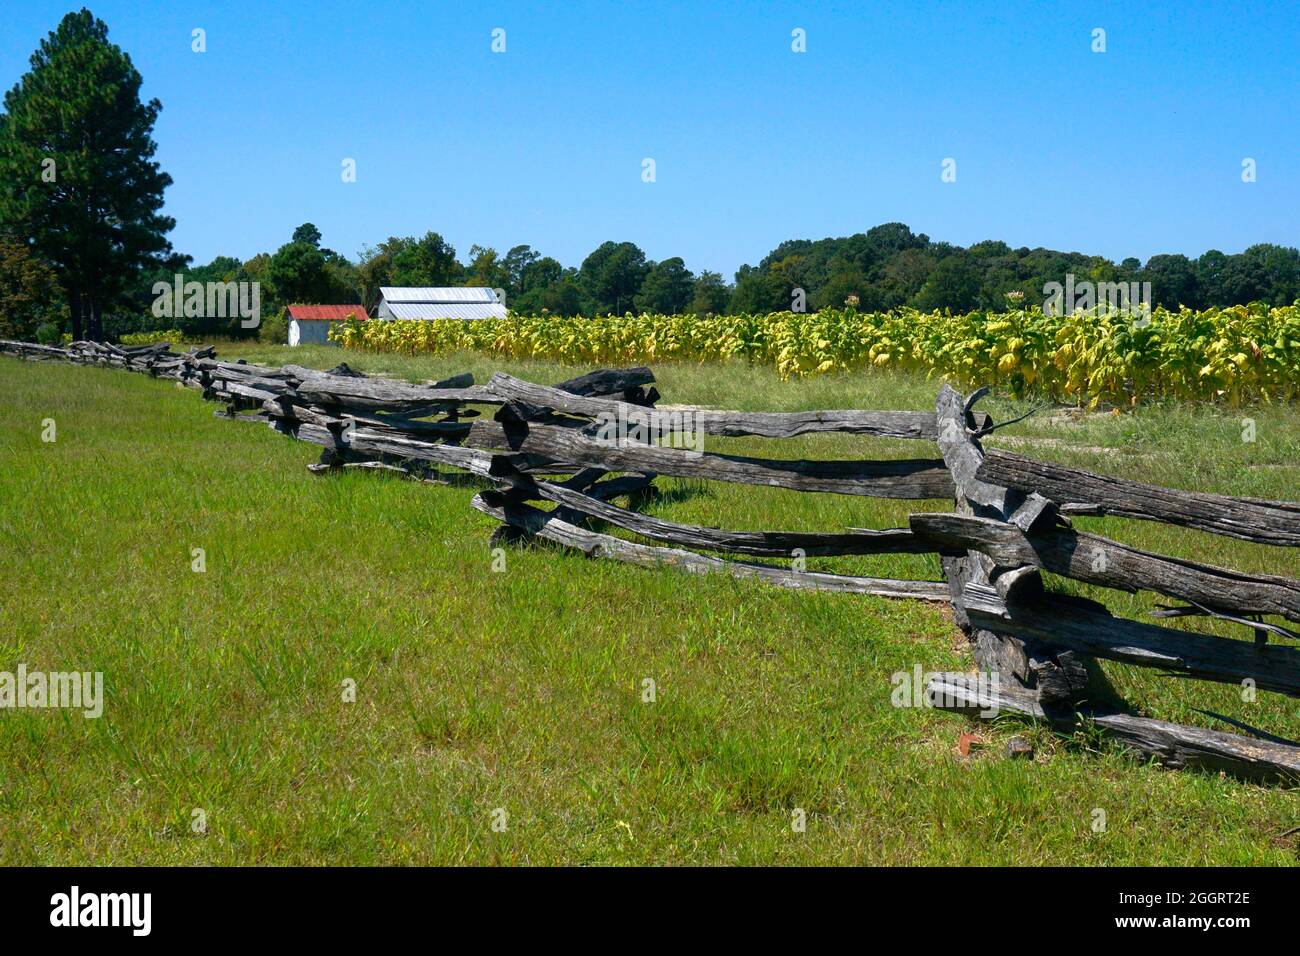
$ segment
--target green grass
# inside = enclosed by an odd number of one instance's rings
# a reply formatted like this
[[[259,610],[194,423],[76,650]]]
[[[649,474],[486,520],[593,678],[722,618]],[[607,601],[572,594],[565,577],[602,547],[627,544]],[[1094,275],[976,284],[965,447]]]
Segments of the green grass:
[[[944,609],[923,603],[787,591],[758,584],[622,566],[541,548],[507,550],[507,574],[493,574],[487,540],[494,522],[468,508],[472,485],[424,486],[370,474],[311,476],[304,467],[319,451],[252,424],[219,421],[195,393],[127,372],[0,360],[0,669],[102,670],[108,699],[101,720],[55,710],[0,710],[0,864],[506,863],[1287,864],[1296,862],[1295,794],[1201,773],[1167,773],[1093,741],[1066,741],[1018,722],[976,727],[958,716],[890,705],[892,672],[969,668],[969,654]],[[1165,485],[1295,499],[1300,430],[1294,407],[1234,411],[1155,407],[1054,423],[1046,411],[991,441],[1036,455]],[[655,369],[666,401],[759,409],[932,407],[936,383],[887,375],[833,375],[785,384],[764,368],[676,366]],[[678,520],[741,528],[820,529],[899,526],[914,504],[673,481],[654,512]],[[1129,700],[1153,716],[1215,726],[1197,707],[1300,738],[1297,702],[1267,693],[1246,704],[1234,690],[1108,664],[1107,673]],[[470,368],[482,381],[495,368],[547,383],[584,371],[542,363],[501,364],[470,355],[441,361],[228,343],[220,355],[327,367],[343,359],[364,370],[423,380]],[[1300,576],[1300,554],[1135,522],[1086,522],[1131,544],[1233,566]],[[715,446],[778,457],[916,457],[920,445],[847,436],[809,436],[789,441],[731,440]],[[810,562],[810,567],[937,578],[934,557],[890,556]],[[1001,756],[1013,733],[1031,737],[1039,753],[1032,764]],[[1106,593],[1118,614],[1141,615],[1151,597]],[[957,738],[972,729],[986,741],[970,760],[957,755]],[[1257,442],[1240,441],[1243,415],[1255,418]],[[40,442],[44,418],[57,420],[57,443]],[[206,549],[206,573],[191,571],[191,548]],[[807,832],[791,832],[792,809],[807,811]],[[657,682],[657,702],[641,702],[643,679]],[[1092,832],[1093,808],[1107,812],[1106,832]],[[356,703],[342,702],[342,681],[356,681]],[[192,832],[194,809],[206,812],[207,833]],[[1021,406],[995,401],[988,406],[1001,419]],[[506,809],[507,830],[492,830],[494,809]]]

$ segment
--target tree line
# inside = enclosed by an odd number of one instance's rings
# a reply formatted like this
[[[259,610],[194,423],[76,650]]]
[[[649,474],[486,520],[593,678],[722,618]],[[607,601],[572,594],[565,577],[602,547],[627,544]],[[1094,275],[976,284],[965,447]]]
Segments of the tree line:
[[[1300,250],[1261,243],[1232,256],[1212,249],[1196,259],[1174,253],[1114,262],[1104,257],[1022,247],[991,239],[968,247],[933,241],[900,223],[886,223],[850,237],[785,241],[755,265],[743,265],[730,283],[715,271],[692,272],[679,256],[653,262],[635,243],[607,241],[598,247],[575,269],[524,244],[502,253],[491,247],[474,245],[463,263],[452,245],[434,231],[419,237],[392,238],[362,250],[355,263],[322,245],[319,229],[306,222],[277,251],[244,261],[223,256],[202,267],[182,269],[187,279],[261,282],[264,311],[292,303],[355,303],[368,313],[378,301],[382,286],[483,286],[504,291],[507,307],[520,314],[575,316],[631,312],[725,314],[854,307],[866,312],[908,308],[961,311],[1006,309],[1009,298],[1031,304],[1045,301],[1045,286],[1073,274],[1078,282],[1151,283],[1151,305],[1203,309],[1260,301],[1285,306],[1300,299]],[[234,322],[179,319],[172,323],[193,334],[239,334]],[[165,269],[149,278],[172,278]]]
[[[680,256],[654,261],[633,242],[604,241],[574,268],[523,244],[504,251],[473,244],[463,262],[440,233],[388,238],[350,258],[322,245],[322,232],[309,222],[298,227],[278,249],[245,259],[222,255],[201,266],[174,250],[167,236],[176,223],[161,213],[164,189],[173,182],[154,159],[153,129],[162,104],[140,101],[141,78],[127,54],[109,42],[106,25],[84,9],[66,16],[30,58],[31,68],[5,96],[0,121],[0,336],[15,338],[62,334],[100,339],[130,332],[175,328],[192,335],[246,335],[239,319],[201,315],[155,316],[151,307],[157,282],[258,282],[263,316],[274,315],[290,303],[356,303],[361,311],[374,308],[382,286],[484,286],[503,290],[508,307],[518,313],[572,316],[631,312],[721,314],[855,307],[861,310],[1002,310],[1013,292],[1026,304],[1044,301],[1045,286],[1074,275],[1079,282],[1150,282],[1152,305],[1201,309],[1261,301],[1280,306],[1300,299],[1300,253],[1294,248],[1261,243],[1234,255],[1211,250],[1195,259],[1175,253],[1123,260],[985,241],[966,247],[932,240],[901,223],[886,223],[848,237],[784,241],[754,265],[742,265],[730,282],[713,270],[691,271]]]

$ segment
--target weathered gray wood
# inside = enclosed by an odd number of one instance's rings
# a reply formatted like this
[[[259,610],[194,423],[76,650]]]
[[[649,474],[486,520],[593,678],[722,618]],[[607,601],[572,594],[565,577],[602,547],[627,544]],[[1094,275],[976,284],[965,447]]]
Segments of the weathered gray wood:
[[[331,448],[337,447],[340,453],[363,458],[386,456],[397,461],[408,460],[430,461],[460,468],[482,478],[489,478],[492,454],[473,448],[427,441],[397,432],[352,426],[340,430],[338,439],[334,439],[333,430],[347,423],[339,419],[328,420],[322,415],[320,424],[278,419],[272,423],[277,429],[300,439]],[[526,473],[553,475],[572,474],[580,470],[581,466],[540,456],[520,456],[516,466]]]
[[[122,352],[133,360],[148,358],[162,353],[169,352],[171,347],[171,342],[163,342],[156,343],[132,347],[121,347]]]
[[[504,431],[504,444],[509,450],[543,455],[583,465],[602,467],[611,471],[651,471],[664,475],[779,487],[793,490],[893,498],[925,499],[951,497],[952,483],[942,463],[934,460],[862,461],[793,461],[752,458],[711,453],[699,454],[686,450],[638,444],[601,441],[583,436],[578,429],[531,423],[517,429]],[[465,444],[483,448],[502,448],[502,432],[498,423],[475,422]]]
[[[1163,522],[1259,543],[1283,546],[1300,546],[1300,503],[1235,497],[1159,487],[1039,461],[1002,451],[989,451],[979,469],[980,479],[1028,492],[1035,491],[1056,503],[1063,514],[1105,515]]]
[[[267,415],[325,425],[335,422],[345,424],[350,422],[370,428],[387,430],[415,437],[438,438],[449,440],[463,439],[469,432],[471,422],[434,422],[410,419],[404,417],[371,415],[321,406],[298,404],[282,397],[264,402],[262,411]]]
[[[287,364],[279,368],[282,372],[300,381],[323,379],[339,379],[344,384],[350,383],[359,384],[366,381],[397,386],[401,388],[452,390],[472,388],[474,384],[473,373],[459,373],[444,379],[429,383],[412,383],[392,379],[372,378],[356,373],[338,375],[328,372],[293,364]]]
[[[785,438],[813,432],[839,432],[899,438],[934,439],[937,435],[934,416],[926,412],[870,411],[857,409],[796,412],[749,412],[700,409],[688,406],[657,410],[609,399],[566,394],[558,389],[527,382],[503,373],[495,373],[486,386],[506,399],[522,401],[537,407],[639,427],[657,436],[699,431],[707,435]]]
[[[1106,658],[1140,666],[1153,667],[1206,680],[1238,685],[1250,677],[1258,688],[1300,697],[1300,649],[1273,644],[1265,645],[1172,629],[1113,616],[1102,605],[1079,598],[1054,596],[1036,602],[1008,606],[993,587],[968,583],[960,597],[972,624],[1015,637],[1070,649],[1085,655]]]
[[[388,464],[380,461],[359,461],[355,462],[344,462],[337,466],[321,464],[308,464],[307,469],[314,474],[328,474],[335,471],[340,467],[345,470],[369,471],[395,475],[424,484],[446,486],[448,482],[441,479],[428,477],[418,473],[411,468]]]
[[[998,629],[981,627],[967,614],[963,601],[968,584],[994,588],[999,569],[990,558],[977,551],[968,549],[965,554],[948,555],[941,559],[951,594],[955,620],[970,640],[977,665],[985,671],[1034,689],[1044,699],[1067,701],[1086,684],[1086,675],[1073,659],[1061,660],[1039,642],[1028,642]],[[935,417],[938,445],[954,482],[957,513],[964,515],[977,515],[1005,523],[1017,515],[1025,516],[1026,495],[980,481],[976,476],[984,455],[983,448],[972,435],[971,406],[983,393],[977,392],[966,398],[945,383],[937,396]],[[1034,570],[1023,571],[1011,564],[1001,570],[1011,574],[1002,592],[1009,598],[1042,591],[1041,579]],[[1029,502],[1030,522],[1042,511],[1037,502]]]
[[[1226,773],[1249,780],[1292,782],[1300,781],[1300,748],[1284,743],[1172,723],[1108,710],[1044,708],[1032,692],[1004,682],[995,688],[966,674],[932,674],[927,686],[927,700],[937,707],[978,716],[994,717],[1009,714],[1046,722],[1062,733],[1071,734],[1092,725],[1129,748],[1172,769],[1193,768]]]
[[[309,423],[327,428],[343,425],[343,418],[327,412],[318,406],[295,404],[287,397],[275,397],[262,403],[262,413],[271,418],[284,420],[290,429],[294,421]]]
[[[285,389],[277,387],[273,389],[227,378],[212,380],[211,387],[218,396],[224,399],[235,395],[261,402],[275,399],[287,393]]]
[[[651,384],[656,380],[649,367],[641,366],[623,369],[601,369],[558,383],[552,387],[558,390],[576,395],[587,396],[598,396],[622,394],[638,387]]]
[[[948,592],[945,583],[855,577],[814,572],[801,572],[763,565],[724,560],[677,549],[648,546],[580,528],[526,504],[518,503],[492,506],[481,493],[470,502],[477,510],[537,536],[584,552],[646,567],[670,566],[692,573],[726,573],[739,578],[755,578],[781,586],[800,589],[838,591],[890,597],[948,601]]]
[[[730,531],[672,522],[618,507],[572,489],[548,482],[525,478],[511,487],[526,496],[548,500],[650,538],[681,546],[749,555],[790,558],[797,548],[808,556],[881,554],[892,553],[927,553],[934,548],[904,529],[877,531],[860,530],[832,533],[766,531]],[[500,477],[499,458],[494,460],[492,472]]]
[[[1026,532],[1039,523],[1050,523],[1049,515],[1055,518],[1055,506],[1046,498],[1036,493],[1031,493],[1025,499],[1012,513],[1008,519],[1011,524]]]
[[[533,409],[520,409],[518,403],[511,401],[502,406],[493,420],[473,421],[470,435],[464,440],[475,447],[505,451],[511,451],[528,429],[543,425],[574,430],[580,434],[587,425],[575,419],[558,416],[532,417],[535,413]],[[522,420],[510,417],[517,414],[523,414],[530,417]],[[618,470],[605,468],[601,465],[592,465],[603,470]]]
[[[266,417],[262,413],[254,414],[247,414],[229,409],[218,409],[214,411],[214,417],[232,421],[239,421],[266,425],[267,421]]]
[[[966,404],[960,394],[946,384],[941,389],[936,402],[936,417],[937,440],[946,465],[951,473],[957,494],[979,515],[1006,521],[1024,499],[1024,495],[1012,494],[1005,488],[980,481],[976,474],[984,458],[983,448],[969,435]]]
[[[377,411],[386,410],[405,412],[427,408],[451,408],[465,403],[500,404],[502,399],[483,387],[443,387],[441,383],[423,385],[372,378],[362,379],[328,374],[294,365],[286,365],[283,369],[301,380],[296,393],[311,403]]]
[[[991,583],[1006,602],[1036,598],[1046,593],[1041,578],[1037,572],[1037,568],[1027,565],[1023,565],[998,570]]]
[[[1268,632],[1288,639],[1300,641],[1300,632],[1256,618],[1246,618],[1201,606],[1167,608],[1162,606],[1150,612],[1150,616],[1158,619],[1197,616],[1206,616],[1239,624],[1249,628],[1255,633],[1256,640],[1260,642],[1266,641]]]
[[[15,354],[42,354],[57,358],[68,358],[68,350],[55,346],[49,346],[12,340],[0,340],[0,351]]]
[[[1225,611],[1280,615],[1300,622],[1300,581],[1278,576],[1246,573],[1150,553],[1095,535],[1059,528],[1036,530],[1027,535],[1014,525],[988,519],[952,514],[913,514],[909,519],[911,530],[940,548],[979,551],[1001,566],[1031,565],[1061,576],[1126,591],[1147,590]]]
[[[367,427],[385,429],[417,436],[434,437],[450,440],[461,440],[468,435],[472,422],[468,421],[433,421],[419,420],[396,416],[365,415],[361,412],[342,412],[340,416],[345,422],[350,421]]]
[[[585,486],[585,494],[607,501],[619,496],[636,495],[647,492],[653,492],[653,474],[626,474],[601,480]]]
[[[352,427],[343,436],[344,450],[361,457],[386,455],[394,458],[430,461],[456,467],[483,478],[488,478],[492,455],[466,447],[428,442],[389,432]],[[315,424],[303,423],[292,429],[292,434],[301,440],[332,447],[336,441],[328,428]]]
[[[346,377],[365,378],[370,377],[365,373],[350,367],[347,362],[340,362],[339,364],[327,370],[325,370],[327,374]],[[457,386],[464,385],[473,385],[472,375],[468,375],[468,381],[456,383]]]
[[[239,362],[227,362],[214,359],[202,359],[186,363],[192,368],[209,372],[215,377],[231,376],[237,379],[250,379],[273,380],[284,383],[296,382],[301,379],[285,369]]]
[[[562,481],[553,484],[561,489],[581,493],[601,504],[616,497],[639,495],[653,490],[652,483],[655,476],[651,474],[629,474],[607,479],[608,472],[599,468],[588,467],[581,469]],[[554,517],[587,530],[594,519],[591,515],[561,505],[553,511]],[[498,487],[506,488],[501,500],[524,500],[513,490],[516,482],[527,482],[535,480],[532,476],[518,471],[511,465],[511,478],[503,481],[498,477]],[[496,477],[498,469],[498,461],[494,459],[490,472]],[[502,502],[494,500],[490,502],[495,506]]]

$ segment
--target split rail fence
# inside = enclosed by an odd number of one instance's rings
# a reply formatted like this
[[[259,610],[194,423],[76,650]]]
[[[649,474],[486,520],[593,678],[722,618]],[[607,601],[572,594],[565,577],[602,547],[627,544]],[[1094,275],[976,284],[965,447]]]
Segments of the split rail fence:
[[[1300,580],[1246,573],[1144,551],[1072,527],[1071,517],[1106,515],[1171,524],[1273,547],[1300,547],[1300,504],[1170,490],[983,448],[980,439],[999,426],[973,407],[986,390],[964,396],[944,385],[933,412],[848,410],[796,412],[748,412],[679,407],[660,409],[650,369],[601,370],[548,387],[498,373],[481,386],[468,374],[425,385],[368,377],[341,365],[327,373],[294,365],[276,368],[218,360],[212,348],[175,353],[167,343],[136,348],[81,342],[62,348],[5,341],[0,354],[122,368],[173,379],[227,406],[217,414],[265,422],[280,432],[324,447],[315,471],[385,468],[419,480],[439,480],[439,466],[471,473],[484,481],[470,505],[501,523],[493,539],[542,538],[593,556],[641,565],[754,578],[781,586],[947,602],[971,644],[977,667],[997,681],[959,673],[937,675],[926,689],[931,704],[972,715],[1013,714],[1041,721],[1066,734],[1090,727],[1169,767],[1202,767],[1260,780],[1300,781],[1300,745],[1265,734],[1246,735],[1170,723],[1132,713],[1099,691],[1098,658],[1158,669],[1164,673],[1300,696],[1300,647],[1300,633],[1265,617],[1300,623]],[[728,530],[671,522],[613,502],[644,500],[658,475],[762,485],[800,491],[955,502],[953,513],[912,513],[907,528],[826,532]],[[678,448],[687,433],[778,438],[825,431],[917,440],[936,445],[939,457],[873,461],[817,461],[755,458]],[[1113,616],[1101,603],[1047,591],[1041,572],[1128,592],[1146,590],[1177,602],[1154,613],[1158,617],[1206,616],[1247,638],[1204,634]],[[945,580],[915,581],[815,572],[715,555],[768,558],[915,553],[939,555]],[[599,526],[614,526],[654,544],[604,533]]]

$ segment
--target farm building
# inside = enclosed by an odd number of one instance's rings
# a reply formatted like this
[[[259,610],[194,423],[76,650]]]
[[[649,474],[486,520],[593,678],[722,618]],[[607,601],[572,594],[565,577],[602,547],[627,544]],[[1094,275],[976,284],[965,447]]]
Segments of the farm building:
[[[467,320],[505,318],[507,314],[505,306],[494,290],[486,287],[381,287],[381,299],[376,309],[376,318],[392,320],[421,320],[450,318]]]
[[[303,344],[329,344],[328,333],[331,323],[341,321],[353,315],[363,319],[367,317],[364,308],[360,304],[326,304],[322,305],[291,305],[287,306],[289,322],[288,344],[292,346]]]

